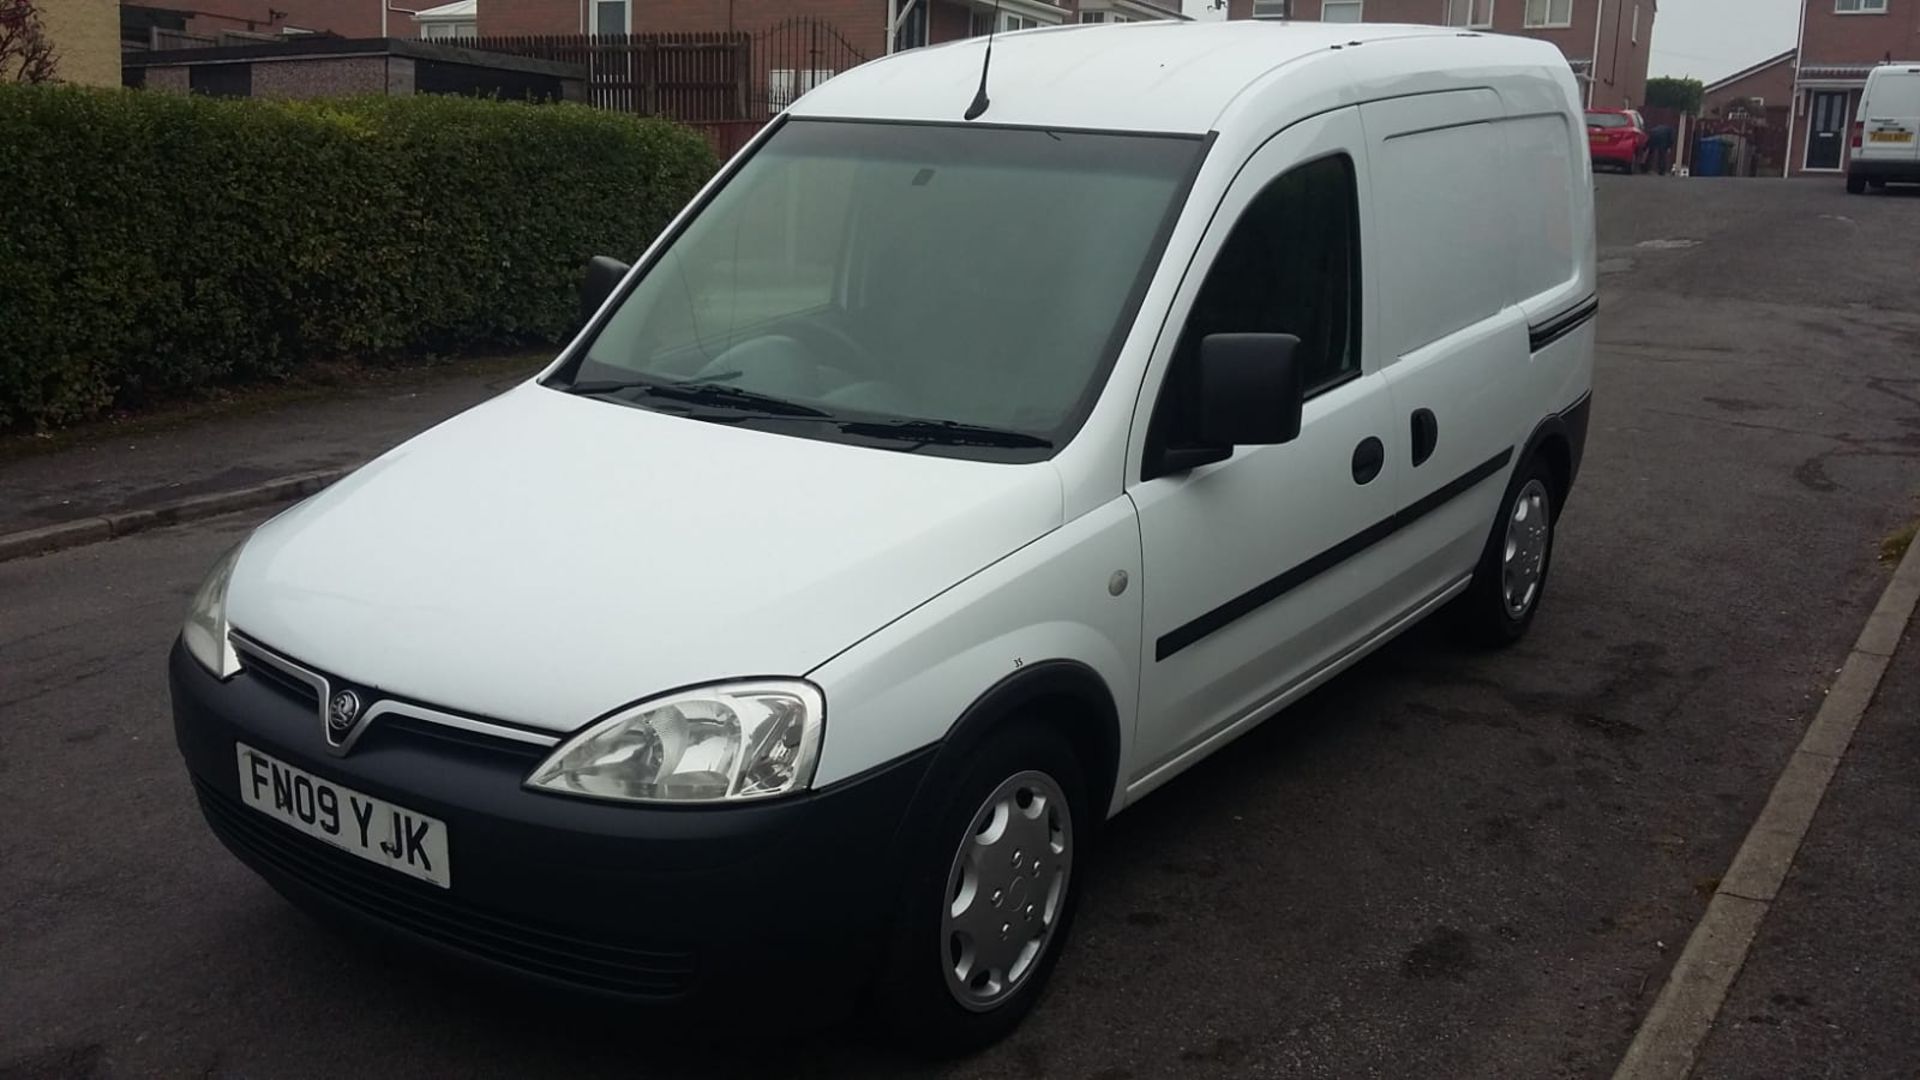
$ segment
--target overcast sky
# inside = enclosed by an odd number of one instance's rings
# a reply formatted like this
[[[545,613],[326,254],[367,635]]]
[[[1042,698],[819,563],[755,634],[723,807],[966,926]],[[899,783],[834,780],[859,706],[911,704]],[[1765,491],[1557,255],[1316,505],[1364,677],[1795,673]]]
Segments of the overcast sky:
[[[1689,76],[1711,82],[1794,47],[1801,0],[1660,0],[1650,65],[1652,75]]]
[[[1653,75],[1690,76],[1711,82],[1794,46],[1801,0],[1660,0],[1650,67]],[[1224,15],[1207,0],[1184,0],[1185,13],[1196,18],[1219,18]],[[1495,0],[1499,3],[1519,3],[1523,0]]]

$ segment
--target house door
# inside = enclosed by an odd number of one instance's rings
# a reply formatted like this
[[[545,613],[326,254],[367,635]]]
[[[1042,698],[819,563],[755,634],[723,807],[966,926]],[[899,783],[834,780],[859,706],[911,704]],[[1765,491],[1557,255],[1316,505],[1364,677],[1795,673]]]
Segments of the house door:
[[[1805,160],[1805,168],[1835,170],[1841,167],[1843,145],[1849,121],[1848,108],[1849,94],[1845,91],[1813,91],[1810,115],[1810,125]]]

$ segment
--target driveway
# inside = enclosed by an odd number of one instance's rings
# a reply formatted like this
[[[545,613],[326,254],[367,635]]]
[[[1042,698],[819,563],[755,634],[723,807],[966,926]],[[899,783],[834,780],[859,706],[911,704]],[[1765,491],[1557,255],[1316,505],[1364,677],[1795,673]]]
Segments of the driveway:
[[[790,1039],[752,1038],[764,1018],[725,1014],[706,1027],[669,1027],[481,980],[313,924],[225,854],[200,822],[172,745],[162,658],[201,572],[263,514],[209,520],[0,567],[0,1076],[737,1075],[1145,1078],[1163,1076],[1604,1076],[1611,1071],[1886,579],[1877,542],[1920,513],[1920,274],[1920,197],[1849,198],[1837,183],[1600,178],[1604,284],[1592,431],[1584,473],[1562,525],[1551,588],[1531,638],[1501,654],[1466,652],[1428,628],[1414,632],[1121,816],[1049,996],[1014,1038],[977,1058],[934,1067],[890,1057],[851,1024]],[[1767,1044],[1784,1072],[1800,1044]],[[807,995],[808,972],[769,969]]]

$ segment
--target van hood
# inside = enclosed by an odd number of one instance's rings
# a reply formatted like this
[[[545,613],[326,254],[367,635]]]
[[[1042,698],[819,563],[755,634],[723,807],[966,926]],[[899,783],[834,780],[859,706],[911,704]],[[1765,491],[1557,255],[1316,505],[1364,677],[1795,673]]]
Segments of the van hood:
[[[634,700],[686,685],[732,677],[801,675],[929,598],[1062,523],[1062,488],[1052,465],[985,463],[856,446],[691,420],[526,384],[420,435],[263,526],[249,540],[234,571],[226,609],[234,629],[348,682],[448,709],[563,732]]]

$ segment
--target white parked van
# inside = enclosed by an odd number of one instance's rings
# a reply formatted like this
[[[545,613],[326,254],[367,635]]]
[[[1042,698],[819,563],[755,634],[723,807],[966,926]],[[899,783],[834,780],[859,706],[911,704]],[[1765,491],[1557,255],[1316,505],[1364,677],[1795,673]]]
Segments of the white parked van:
[[[235,853],[292,898],[486,965],[572,987],[656,1003],[718,995],[784,1016],[862,988],[895,1031],[934,1047],[973,1046],[1007,1031],[1032,1003],[1062,947],[1101,823],[1444,605],[1493,643],[1519,638],[1541,606],[1557,519],[1577,475],[1587,426],[1596,291],[1590,163],[1575,78],[1552,45],[1434,28],[1240,23],[1062,28],[978,40],[909,52],[851,70],[808,94],[720,173],[632,268],[589,277],[590,321],[542,376],[412,440],[266,524],[220,562],[198,596],[170,666],[178,739],[210,826]]]
[[[1852,149],[1847,172],[1847,191],[1854,194],[1864,193],[1869,185],[1882,189],[1888,182],[1920,182],[1920,61],[1878,65],[1870,71],[1856,117]]]

